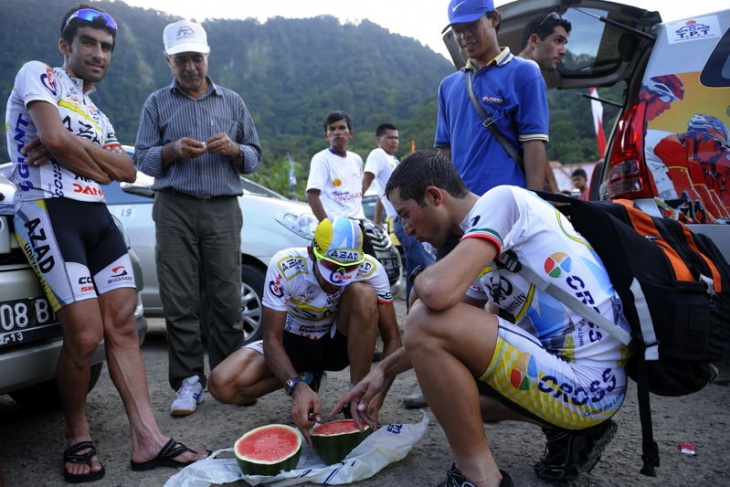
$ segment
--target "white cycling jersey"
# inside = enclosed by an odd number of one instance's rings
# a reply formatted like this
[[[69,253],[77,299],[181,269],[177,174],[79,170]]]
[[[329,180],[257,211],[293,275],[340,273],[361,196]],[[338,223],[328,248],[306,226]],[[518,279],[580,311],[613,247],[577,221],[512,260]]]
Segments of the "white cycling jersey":
[[[291,248],[280,251],[273,256],[267,270],[263,300],[263,305],[274,310],[288,312],[284,331],[316,340],[321,338],[329,332],[335,320],[339,302],[345,287],[341,287],[335,294],[327,294],[318,284],[313,268],[314,264],[308,253],[306,248]],[[374,257],[365,254],[365,259],[359,268],[354,282],[366,282],[374,287],[379,303],[391,303],[393,299],[386,271]]]
[[[23,66],[17,74],[12,92],[7,103],[6,118],[6,137],[8,148],[14,167],[10,178],[19,190],[15,194],[16,200],[29,201],[60,197],[89,202],[104,202],[104,195],[98,182],[77,174],[54,161],[38,166],[32,166],[25,163],[25,156],[19,151],[29,142],[38,136],[38,131],[31,118],[27,106],[33,101],[45,101],[57,107],[62,123],[73,135],[85,138],[102,147],[120,146],[112,125],[106,116],[98,109],[89,96],[95,89],[83,93],[83,80],[71,77],[63,68],[53,68],[39,61],[30,61]]]
[[[474,206],[461,225],[465,232],[463,239],[478,238],[490,241],[502,252],[512,250],[522,264],[563,289],[628,331],[629,326],[622,312],[620,300],[611,283],[602,261],[582,236],[576,232],[568,220],[554,207],[531,192],[514,186],[499,186],[485,193]],[[626,358],[627,351],[615,338],[581,316],[547,292],[539,290],[520,274],[488,265],[466,294],[477,299],[491,299],[499,308],[508,312],[515,318],[515,323],[539,339],[547,350],[571,362],[586,364],[619,363]]]

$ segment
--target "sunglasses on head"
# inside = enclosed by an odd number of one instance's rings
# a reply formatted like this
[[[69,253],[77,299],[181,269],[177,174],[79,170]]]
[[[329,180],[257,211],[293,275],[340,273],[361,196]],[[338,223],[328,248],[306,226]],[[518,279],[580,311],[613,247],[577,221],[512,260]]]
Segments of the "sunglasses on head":
[[[117,24],[111,16],[105,13],[92,9],[80,9],[75,12],[68,18],[64,27],[64,31],[68,28],[72,20],[77,19],[89,22],[93,22],[98,19],[102,19],[106,27],[116,32],[117,30]]]
[[[556,21],[561,21],[562,19],[560,15],[555,12],[550,12],[552,13],[547,14],[538,25],[535,31],[539,30],[547,20],[552,19]]]

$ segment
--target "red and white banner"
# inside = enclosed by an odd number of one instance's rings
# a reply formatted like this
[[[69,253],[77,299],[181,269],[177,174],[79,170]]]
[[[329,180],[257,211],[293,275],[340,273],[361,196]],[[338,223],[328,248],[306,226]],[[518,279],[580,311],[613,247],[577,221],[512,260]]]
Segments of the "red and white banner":
[[[603,110],[602,103],[598,100],[592,98],[598,98],[597,90],[592,86],[589,90],[589,95],[592,97],[591,102],[592,113],[593,117],[594,129],[597,138],[598,150],[600,158],[604,157],[606,146],[606,141],[603,126]]]

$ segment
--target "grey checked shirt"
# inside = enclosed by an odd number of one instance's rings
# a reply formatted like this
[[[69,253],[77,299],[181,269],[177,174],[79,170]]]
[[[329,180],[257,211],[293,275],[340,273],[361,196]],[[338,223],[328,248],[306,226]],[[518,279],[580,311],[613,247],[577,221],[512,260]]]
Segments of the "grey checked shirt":
[[[260,144],[252,118],[242,98],[232,90],[216,85],[208,78],[211,90],[197,100],[181,90],[175,79],[170,86],[154,91],[145,102],[141,115],[135,146],[134,161],[137,169],[156,178],[152,189],[157,190],[168,188],[198,197],[210,197],[243,194],[239,172],[230,157],[206,153],[196,158],[178,160],[164,170],[162,164],[162,149],[165,144],[186,137],[203,142],[214,134],[225,132],[234,141],[242,145],[244,153],[242,174],[251,173],[258,169],[261,157]]]

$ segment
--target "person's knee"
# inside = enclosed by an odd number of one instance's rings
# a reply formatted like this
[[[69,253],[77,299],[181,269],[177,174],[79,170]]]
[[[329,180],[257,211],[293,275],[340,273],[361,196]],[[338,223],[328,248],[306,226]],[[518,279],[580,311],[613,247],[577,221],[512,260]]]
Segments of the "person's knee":
[[[420,349],[428,344],[432,338],[431,327],[429,326],[432,316],[427,307],[423,305],[420,301],[416,300],[411,306],[408,313],[404,327],[403,344],[407,351]]]
[[[374,322],[377,322],[378,312],[378,306],[377,295],[373,287],[366,283],[357,282],[349,285],[346,290],[341,302],[341,308],[345,307],[350,314],[362,317],[372,318]]]
[[[103,338],[103,334],[100,329],[90,329],[86,330],[81,330],[74,333],[65,335],[62,351],[67,360],[75,367],[82,368],[88,366],[92,356],[99,346]]]
[[[233,385],[230,379],[220,366],[213,369],[209,375],[208,380],[208,390],[213,398],[222,403],[228,404],[233,402]]]

